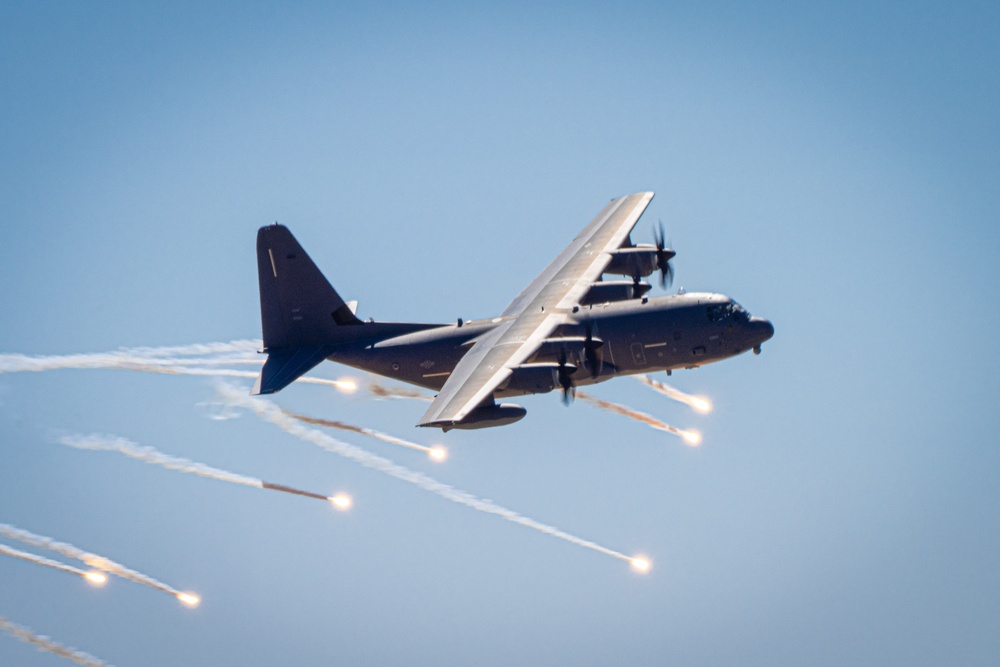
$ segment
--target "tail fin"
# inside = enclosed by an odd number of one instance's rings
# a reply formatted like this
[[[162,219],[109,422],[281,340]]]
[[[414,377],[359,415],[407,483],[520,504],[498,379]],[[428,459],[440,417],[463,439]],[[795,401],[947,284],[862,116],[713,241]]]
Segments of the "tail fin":
[[[253,390],[254,394],[272,393],[281,389],[318,364],[328,355],[327,347],[339,339],[337,328],[363,324],[326,279],[286,227],[276,224],[260,228],[257,237],[257,258],[264,348],[269,357]]]
[[[264,348],[272,350],[328,343],[337,339],[336,327],[362,324],[350,308],[330,284],[286,227],[276,224],[259,229],[257,239],[257,256]]]

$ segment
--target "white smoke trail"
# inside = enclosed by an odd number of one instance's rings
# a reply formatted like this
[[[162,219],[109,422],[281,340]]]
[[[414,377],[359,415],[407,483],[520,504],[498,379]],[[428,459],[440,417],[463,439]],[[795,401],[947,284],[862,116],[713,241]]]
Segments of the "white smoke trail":
[[[653,379],[646,375],[633,375],[632,377],[643,384],[657,392],[671,399],[685,404],[700,412],[705,413],[710,412],[712,407],[710,401],[706,398],[690,394]]]
[[[118,367],[124,361],[132,360],[136,362],[149,364],[159,357],[242,353],[241,359],[245,357],[247,352],[253,352],[263,343],[259,341],[244,340],[227,343],[214,343],[167,347],[126,348],[111,352],[88,354],[34,356],[19,354],[0,354],[0,373],[25,372],[38,372],[62,369],[108,368]]]
[[[256,379],[259,373],[232,369],[220,369],[148,364],[143,360],[123,360],[110,368],[142,372],[177,375],[187,375],[209,377],[227,377]],[[333,387],[343,391],[352,391],[356,388],[351,380],[333,380],[322,378],[303,376],[296,379],[295,382]]]
[[[0,524],[0,535],[39,548],[43,548],[73,559],[81,561],[89,566],[115,576],[159,590],[175,596],[180,595],[180,591],[149,576],[129,568],[108,558],[83,550],[71,544],[58,541],[48,537],[32,533],[8,524]]]
[[[18,372],[38,372],[68,369],[111,369],[158,374],[257,379],[257,372],[220,368],[207,368],[198,366],[225,365],[262,365],[262,360],[241,357],[237,358],[221,357],[202,359],[148,358],[144,357],[110,354],[77,355],[41,357],[30,357],[23,355],[0,355],[0,374]],[[302,383],[333,387],[343,392],[353,392],[357,385],[351,380],[336,380],[302,376],[294,381]]]
[[[153,357],[175,355],[189,356],[200,355],[255,352],[263,347],[263,342],[259,339],[242,339],[226,342],[199,343],[181,346],[120,348],[117,352],[124,355]]]
[[[144,462],[159,465],[165,468],[209,478],[252,487],[310,497],[331,502],[340,509],[347,509],[353,503],[346,494],[327,496],[280,484],[268,482],[255,478],[212,467],[198,462],[165,454],[151,447],[139,445],[125,438],[114,436],[91,435],[87,436],[71,435],[60,438],[58,442],[75,448],[105,451],[115,451]],[[13,529],[19,533],[11,535],[16,539],[20,539],[20,534],[24,532]],[[5,526],[0,523],[0,535],[4,534]],[[177,596],[183,601],[187,602],[184,597]]]
[[[67,647],[43,635],[38,635],[27,628],[12,622],[0,615],[0,629],[12,636],[39,649],[70,660],[84,667],[110,667],[109,664],[87,653]]]
[[[258,376],[257,372],[218,368],[207,368],[169,365],[164,365],[148,362],[156,360],[134,359],[122,359],[101,368],[114,369],[159,374],[210,377],[229,377],[254,379]]]
[[[195,344],[186,346],[125,348],[111,352],[86,354],[33,356],[20,354],[0,354],[0,373],[39,372],[75,369],[111,369],[162,374],[213,377],[256,378],[259,373],[234,369],[212,368],[217,366],[238,365],[262,366],[264,359],[246,354],[259,348],[263,343],[258,340],[243,340],[226,343]],[[357,383],[350,379],[331,380],[313,377],[299,377],[296,382],[333,387],[345,393],[353,393],[357,388]],[[378,397],[402,397],[429,400],[431,399],[417,391],[395,388],[388,388],[372,383],[370,391]]]
[[[617,403],[598,398],[579,390],[576,393],[576,397],[609,412],[621,415],[647,425],[655,429],[667,432],[682,438],[689,445],[695,446],[701,443],[701,436],[697,431],[681,429],[668,424],[652,416]]]
[[[43,557],[0,544],[0,554],[16,558],[61,571],[77,575],[84,578],[88,578],[88,572],[69,565]]]
[[[445,457],[445,450],[439,446],[434,447],[422,445],[367,427],[359,426],[335,420],[330,420],[306,415],[298,413],[286,412],[291,417],[304,423],[352,432],[388,443],[424,452],[434,458],[439,459]]]
[[[259,356],[250,356],[242,354],[239,355],[220,355],[209,357],[196,357],[192,358],[176,357],[147,357],[132,355],[122,355],[121,359],[139,364],[165,366],[206,366],[210,367],[224,365],[246,365],[261,366],[265,360]]]
[[[360,464],[416,486],[451,501],[480,511],[499,516],[507,520],[582,547],[634,564],[634,559],[622,553],[578,537],[521,515],[514,511],[438,481],[422,473],[410,470],[387,459],[331,437],[316,429],[305,427],[294,418],[269,401],[248,396],[244,389],[220,381],[217,386],[224,400],[234,407],[242,407],[252,411],[259,417],[277,426],[291,435]]]
[[[156,373],[217,376],[256,377],[256,372],[194,367],[200,366],[250,364],[251,360],[247,359],[236,360],[223,358],[189,360],[181,359],[162,359],[120,355],[94,355],[73,355],[57,357],[29,357],[22,355],[0,355],[0,373],[29,372],[39,372],[69,369],[114,369]],[[258,365],[263,362],[253,360],[254,365]]]
[[[140,445],[124,437],[93,435],[65,435],[58,438],[57,442],[74,448],[101,451],[115,451],[135,459],[169,469],[243,485],[260,488],[263,482],[258,479],[216,468],[190,460],[165,454],[151,447]]]

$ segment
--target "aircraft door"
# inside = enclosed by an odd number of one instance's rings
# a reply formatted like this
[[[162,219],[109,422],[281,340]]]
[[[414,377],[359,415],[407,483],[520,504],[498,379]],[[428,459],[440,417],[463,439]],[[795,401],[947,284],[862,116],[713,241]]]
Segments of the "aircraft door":
[[[644,345],[640,342],[633,342],[630,347],[634,363],[639,367],[645,367],[647,364],[644,351]]]

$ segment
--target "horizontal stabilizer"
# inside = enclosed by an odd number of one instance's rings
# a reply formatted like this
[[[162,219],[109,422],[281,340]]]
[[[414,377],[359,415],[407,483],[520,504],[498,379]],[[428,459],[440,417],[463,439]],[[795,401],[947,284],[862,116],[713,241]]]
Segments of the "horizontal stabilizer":
[[[277,392],[290,384],[324,360],[330,353],[328,346],[316,346],[314,347],[302,347],[284,351],[278,351],[270,353],[252,390],[251,395],[269,394]]]

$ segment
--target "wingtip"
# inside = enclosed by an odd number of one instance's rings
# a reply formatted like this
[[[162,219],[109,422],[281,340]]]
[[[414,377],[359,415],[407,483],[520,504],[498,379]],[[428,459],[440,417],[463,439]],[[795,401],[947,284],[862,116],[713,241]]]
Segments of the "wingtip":
[[[655,191],[641,191],[629,194],[628,194],[613,198],[611,201],[617,201],[626,199],[632,197],[640,197],[644,198],[648,201],[652,199],[655,195]]]
[[[439,428],[446,432],[452,428],[453,428],[454,422],[445,420],[447,421],[434,421],[420,422],[415,426],[422,428]]]

